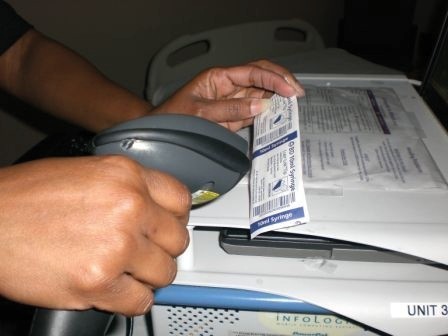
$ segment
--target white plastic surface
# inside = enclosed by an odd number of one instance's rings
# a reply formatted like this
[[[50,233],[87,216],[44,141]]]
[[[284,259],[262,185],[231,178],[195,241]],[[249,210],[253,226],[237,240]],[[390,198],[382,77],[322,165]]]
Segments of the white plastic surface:
[[[242,289],[265,292],[298,299],[321,307],[392,335],[440,335],[448,333],[448,316],[430,318],[426,317],[408,318],[393,318],[392,303],[418,303],[424,305],[436,303],[440,305],[448,303],[448,272],[444,269],[418,264],[410,264],[331,261],[320,259],[302,259],[258,257],[226,254],[218,245],[218,231],[197,231],[194,238],[194,263],[193,270],[179,270],[175,283],[185,285],[205,286]]]
[[[290,19],[286,20],[250,22],[223,27],[179,37],[164,46],[152,59],[148,71],[148,85],[146,89],[146,97],[151,101],[153,105],[157,105],[164,101],[168,96],[183,84],[204,69],[214,66],[226,66],[246,63],[263,58],[271,58],[311,50],[324,49],[324,43],[318,31],[307,22],[297,19]],[[289,32],[288,38],[281,38],[277,35],[282,32]]]

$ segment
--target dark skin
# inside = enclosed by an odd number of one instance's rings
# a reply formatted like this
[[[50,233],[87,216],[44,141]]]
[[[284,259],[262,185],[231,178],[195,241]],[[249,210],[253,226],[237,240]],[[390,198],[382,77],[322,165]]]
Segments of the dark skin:
[[[0,295],[19,302],[55,309],[85,309],[94,308],[121,313],[129,316],[147,313],[153,302],[153,289],[169,285],[174,279],[177,271],[175,259],[187,248],[189,240],[186,227],[191,203],[189,192],[185,186],[167,174],[143,167],[130,159],[118,156],[43,159],[0,169],[0,260],[9,260],[0,264]],[[219,123],[234,131],[252,123],[254,116],[269,108],[269,97],[274,93],[286,96],[303,95],[303,90],[292,74],[285,69],[267,61],[260,61],[242,66],[226,68],[213,68],[201,73],[158,108],[109,80],[87,61],[69,49],[31,29],[0,57],[0,88],[49,113],[96,132],[121,122],[150,114],[176,112],[199,116]]]

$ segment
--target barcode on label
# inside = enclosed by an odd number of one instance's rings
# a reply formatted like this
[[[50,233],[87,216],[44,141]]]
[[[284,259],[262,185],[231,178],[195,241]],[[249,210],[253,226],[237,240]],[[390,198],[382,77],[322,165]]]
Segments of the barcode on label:
[[[265,144],[270,142],[273,140],[278,138],[287,133],[292,127],[292,122],[288,122],[287,124],[283,126],[278,128],[267,134],[259,137],[255,139],[255,145],[257,146]]]
[[[295,202],[295,192],[285,195],[281,196],[254,207],[252,211],[252,215],[255,217],[256,216],[261,216],[273,210],[277,210],[290,205],[293,202]]]

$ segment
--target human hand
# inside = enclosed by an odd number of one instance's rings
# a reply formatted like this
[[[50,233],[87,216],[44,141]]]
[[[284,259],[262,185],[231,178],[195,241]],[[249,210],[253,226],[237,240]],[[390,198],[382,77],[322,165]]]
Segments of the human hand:
[[[118,156],[106,156],[39,160],[0,169],[0,295],[18,302],[55,309],[88,309],[93,308],[130,315],[138,315],[148,312],[153,300],[152,289],[167,285],[173,281],[176,273],[175,257],[181,254],[188,244],[187,225],[191,200],[189,190],[175,179],[161,172],[144,168],[132,160]]]
[[[267,110],[270,105],[269,97],[274,93],[289,97],[294,95],[303,96],[304,90],[293,75],[287,69],[265,60],[261,60],[247,65],[224,68],[212,68],[201,73],[183,87],[164,103],[155,109],[152,113],[175,113],[190,114],[205,118],[219,123],[231,130],[235,131],[252,123],[254,116]]]

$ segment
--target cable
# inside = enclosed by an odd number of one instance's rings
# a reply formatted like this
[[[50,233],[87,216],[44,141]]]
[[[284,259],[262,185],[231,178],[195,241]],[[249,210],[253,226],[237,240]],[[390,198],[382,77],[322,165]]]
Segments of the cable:
[[[131,336],[133,335],[133,331],[134,321],[133,317],[130,317],[126,318],[126,336]]]

